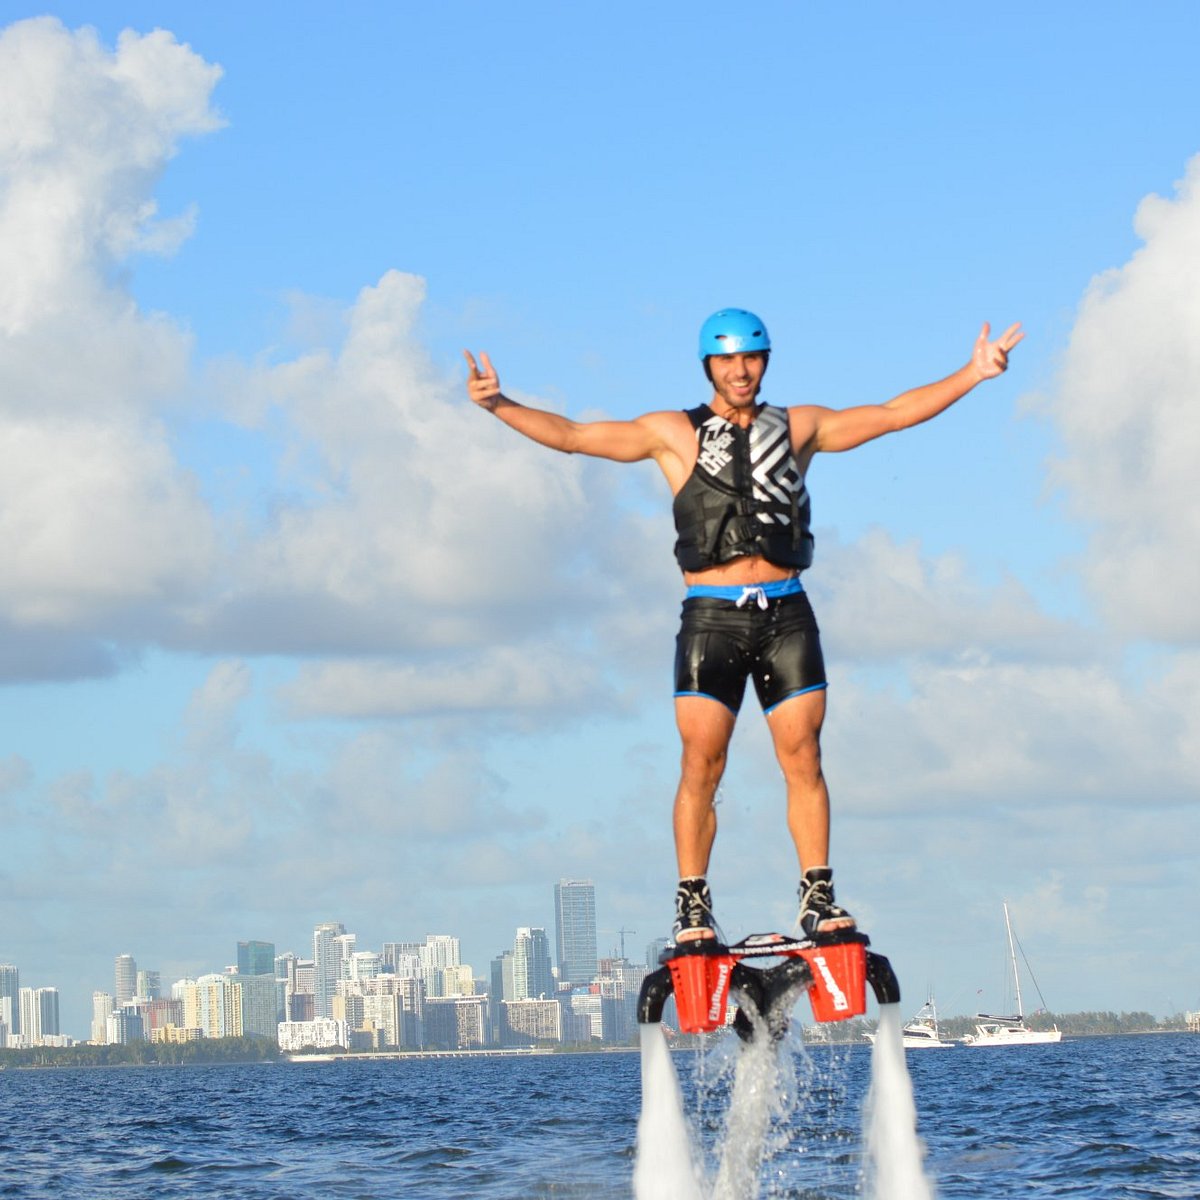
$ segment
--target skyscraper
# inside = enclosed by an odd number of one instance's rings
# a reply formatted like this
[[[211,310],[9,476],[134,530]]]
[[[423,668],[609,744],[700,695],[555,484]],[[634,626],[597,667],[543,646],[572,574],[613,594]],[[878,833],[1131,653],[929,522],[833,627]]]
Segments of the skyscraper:
[[[239,975],[275,975],[275,944],[263,941],[247,941],[237,943],[237,969]]]
[[[345,934],[344,924],[337,922],[326,922],[315,927],[313,937],[314,983],[313,991],[314,997],[313,1005],[315,1019],[330,1018],[332,1014],[332,1001],[341,972],[342,953],[341,944],[337,939]]]
[[[159,971],[138,969],[136,980],[136,995],[140,998],[149,1000],[161,998],[161,976]]]
[[[594,886],[592,880],[577,880],[561,879],[554,888],[556,928],[556,944],[560,983],[569,983],[574,986],[587,986],[596,975],[598,962]]]
[[[113,1010],[113,998],[109,993],[101,991],[94,991],[92,998],[92,1018],[90,1030],[90,1041],[94,1044],[105,1044],[107,1040],[107,1021]]]
[[[132,999],[136,993],[137,973],[137,966],[134,957],[129,954],[121,954],[115,958],[115,987],[114,991],[115,1007],[119,1008]]]
[[[549,941],[544,928],[522,927],[517,930],[514,945],[512,963],[514,1000],[554,998],[556,991],[551,966]]]
[[[36,1046],[44,1044],[42,1039],[59,1035],[59,993],[56,987],[32,988],[20,988],[19,1001],[21,1009],[21,1029],[27,1045]]]
[[[8,963],[0,964],[0,1020],[6,1023],[10,1034],[21,1033],[20,1018],[20,1000],[19,971],[15,965]]]
[[[647,943],[645,954],[645,963],[648,969],[655,970],[661,963],[661,955],[672,942],[670,938],[664,936],[660,936]]]
[[[437,998],[447,996],[446,973],[461,966],[459,939],[453,935],[427,934],[425,942],[418,947],[421,976],[425,986],[426,997]]]

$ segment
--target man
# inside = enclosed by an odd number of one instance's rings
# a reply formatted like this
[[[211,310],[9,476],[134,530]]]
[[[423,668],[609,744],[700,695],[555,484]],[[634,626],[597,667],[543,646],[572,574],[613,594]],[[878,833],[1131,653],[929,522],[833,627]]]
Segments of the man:
[[[886,403],[835,410],[815,405],[778,408],[757,402],[771,348],[763,321],[743,309],[716,312],[701,327],[699,354],[714,395],[708,403],[688,411],[652,412],[628,421],[580,422],[518,404],[502,394],[496,371],[485,353],[478,364],[467,351],[469,398],[526,437],[553,449],[624,462],[655,460],[671,487],[677,534],[675,552],[687,586],[676,650],[675,712],[682,745],[681,776],[674,803],[673,822],[679,874],[674,931],[676,941],[717,936],[706,875],[717,826],[714,802],[747,678],[753,679],[786,784],[788,829],[795,845],[801,874],[799,924],[807,936],[853,930],[855,921],[835,900],[829,857],[829,801],[819,749],[827,685],[816,623],[799,575],[812,563],[810,504],[804,479],[815,453],[844,451],[939,415],[981,382],[1005,371],[1009,352],[1024,337],[1016,323],[994,341],[985,322],[967,364],[944,379],[903,393]]]

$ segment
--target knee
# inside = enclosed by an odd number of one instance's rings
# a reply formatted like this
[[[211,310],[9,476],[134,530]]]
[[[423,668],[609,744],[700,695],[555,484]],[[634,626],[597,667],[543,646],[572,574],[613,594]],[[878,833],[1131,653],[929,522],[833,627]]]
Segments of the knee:
[[[714,791],[722,776],[726,765],[727,753],[725,749],[691,745],[684,743],[681,759],[681,774],[684,784],[701,791]]]
[[[821,774],[821,755],[819,731],[814,731],[789,740],[788,744],[778,747],[778,757],[785,774],[790,776],[815,778]]]

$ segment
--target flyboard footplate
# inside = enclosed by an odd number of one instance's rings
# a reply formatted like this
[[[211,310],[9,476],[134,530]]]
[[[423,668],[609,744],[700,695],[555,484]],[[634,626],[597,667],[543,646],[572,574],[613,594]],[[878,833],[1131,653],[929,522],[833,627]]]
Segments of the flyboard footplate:
[[[639,997],[638,1019],[641,1024],[660,1022],[666,999],[674,993],[681,1032],[710,1033],[726,1024],[729,994],[732,989],[740,1004],[734,1027],[745,1040],[752,1036],[753,1022],[744,1012],[749,1007],[777,1038],[786,1032],[790,1011],[801,990],[807,990],[815,1021],[822,1023],[848,1019],[866,1012],[866,985],[869,981],[880,1004],[899,1001],[899,985],[887,959],[868,951],[869,937],[854,930],[848,934],[832,934],[802,940],[776,933],[754,934],[729,947],[711,938],[668,946],[661,956],[661,967],[646,977]],[[756,965],[750,959],[778,959],[773,965]]]

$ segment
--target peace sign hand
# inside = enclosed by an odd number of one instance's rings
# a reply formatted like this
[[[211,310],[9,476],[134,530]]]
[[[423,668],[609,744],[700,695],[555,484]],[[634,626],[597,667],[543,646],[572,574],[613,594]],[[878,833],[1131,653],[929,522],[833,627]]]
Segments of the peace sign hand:
[[[993,378],[1001,374],[1007,369],[1009,353],[1024,336],[1019,322],[1012,325],[999,337],[993,341],[989,341],[990,324],[985,322],[975,343],[972,356],[972,363],[981,380]]]
[[[480,352],[480,361],[482,369],[469,351],[463,350],[464,356],[468,364],[467,390],[469,397],[474,403],[490,412],[494,412],[501,397],[498,375],[486,352]]]

